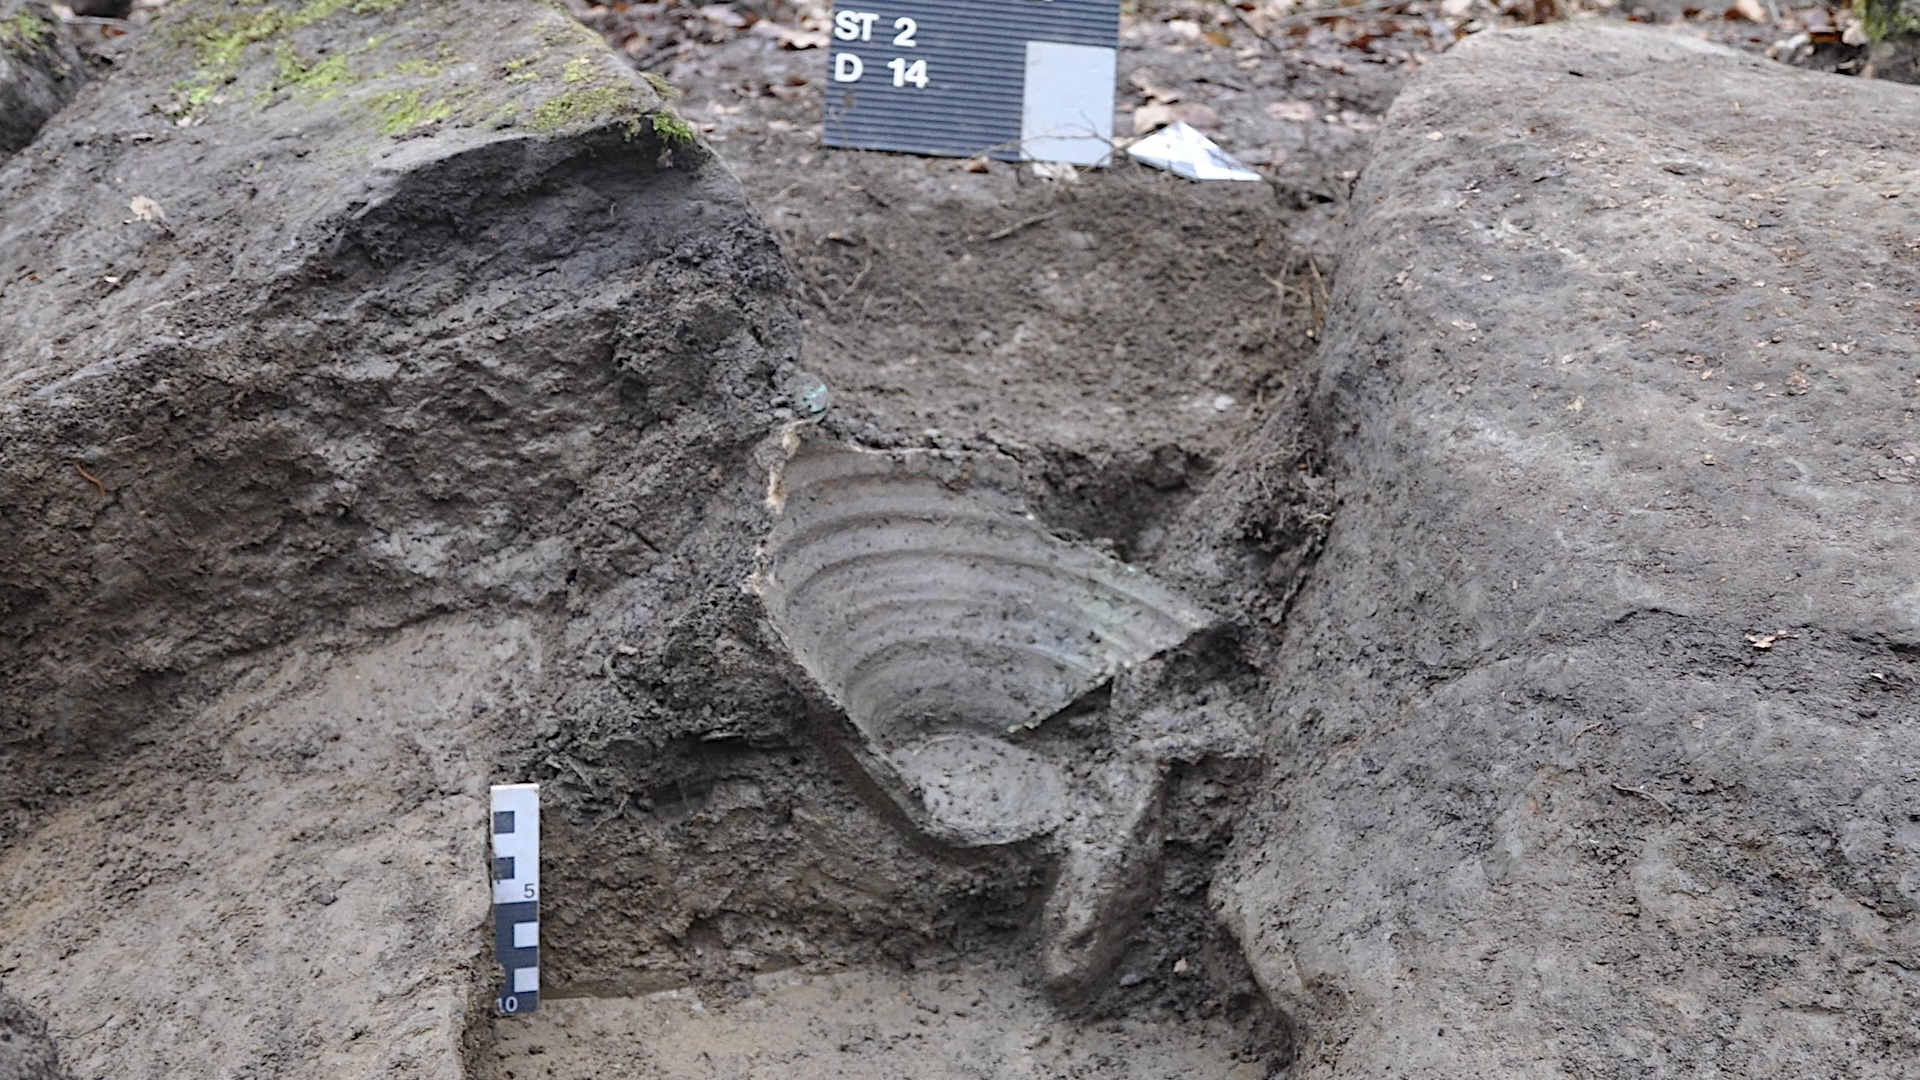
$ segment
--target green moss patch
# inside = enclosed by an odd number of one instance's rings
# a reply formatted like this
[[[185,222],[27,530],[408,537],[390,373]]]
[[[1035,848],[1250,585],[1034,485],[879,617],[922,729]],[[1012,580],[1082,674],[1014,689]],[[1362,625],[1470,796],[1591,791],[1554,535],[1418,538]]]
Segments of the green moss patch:
[[[0,47],[17,52],[43,47],[51,40],[52,29],[30,10],[23,10],[8,18],[0,21]]]
[[[1854,9],[1869,40],[1875,42],[1920,42],[1920,0],[1855,0]]]
[[[568,132],[624,123],[630,138],[650,130],[670,147],[693,143],[694,131],[679,116],[654,114],[655,97],[618,69],[598,39],[556,10],[533,25],[507,31],[525,35],[518,49],[493,42],[501,28],[448,26],[412,18],[367,28],[381,33],[362,38],[353,26],[337,24],[298,34],[329,19],[386,14],[404,6],[396,0],[187,0],[166,31],[192,72],[175,84],[168,114],[181,124],[201,123],[214,108],[235,97],[261,110],[291,98],[311,103],[341,98],[343,114],[361,116],[384,136],[402,139],[438,124],[522,127],[541,133]],[[462,35],[482,35],[486,43],[462,45]],[[440,13],[455,18],[457,7]]]
[[[695,140],[695,132],[687,122],[670,109],[664,107],[652,116],[652,128],[656,135],[669,147],[678,148],[691,145]]]
[[[568,128],[585,127],[637,111],[631,93],[613,86],[601,86],[564,92],[537,105],[529,118],[529,126],[537,131],[548,132]]]
[[[455,103],[447,97],[440,97],[429,101],[421,90],[389,91],[377,96],[370,103],[378,116],[380,129],[387,135],[400,135],[418,128],[444,120],[454,115]]]

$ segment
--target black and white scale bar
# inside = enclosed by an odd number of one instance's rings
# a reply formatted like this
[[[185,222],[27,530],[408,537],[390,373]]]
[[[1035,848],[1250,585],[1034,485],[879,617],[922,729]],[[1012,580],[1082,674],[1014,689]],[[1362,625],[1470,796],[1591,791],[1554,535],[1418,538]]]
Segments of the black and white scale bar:
[[[829,146],[951,156],[985,154],[1005,160],[1053,161],[1103,166],[1111,155],[1120,0],[836,0],[825,84],[824,143]]]
[[[491,789],[492,876],[495,955],[504,970],[503,990],[496,998],[496,1009],[502,1016],[535,1012],[539,997],[538,905],[539,885],[539,786],[535,784],[495,785]]]

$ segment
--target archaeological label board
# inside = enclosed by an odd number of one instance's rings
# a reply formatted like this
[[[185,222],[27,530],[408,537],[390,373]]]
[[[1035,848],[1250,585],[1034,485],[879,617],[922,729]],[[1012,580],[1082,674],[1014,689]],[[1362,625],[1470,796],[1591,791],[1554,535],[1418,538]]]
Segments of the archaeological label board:
[[[1119,0],[844,0],[833,9],[823,140],[830,146],[951,156],[987,155],[1003,160],[1057,161],[1085,165],[1105,165],[1111,154]]]

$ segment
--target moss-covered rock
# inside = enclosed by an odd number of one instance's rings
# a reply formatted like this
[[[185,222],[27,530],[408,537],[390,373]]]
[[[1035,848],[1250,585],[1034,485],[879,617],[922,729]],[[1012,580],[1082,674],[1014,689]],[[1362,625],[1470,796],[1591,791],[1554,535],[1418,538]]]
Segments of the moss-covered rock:
[[[165,55],[179,70],[158,110],[185,128],[237,114],[253,115],[284,106],[324,106],[331,117],[358,124],[369,137],[406,138],[436,126],[504,128],[519,126],[550,136],[617,124],[636,132],[651,128],[646,119],[662,105],[651,81],[637,77],[592,35],[555,7],[510,24],[490,22],[482,12],[433,3],[403,5],[395,0],[254,0],[237,4],[204,2],[181,5],[156,27]]]
[[[86,68],[63,26],[41,0],[0,0],[0,160],[28,145],[44,123],[73,97],[85,80]]]
[[[1920,0],[1855,0],[1855,10],[1870,41],[1875,43],[1886,42],[1920,43]]]

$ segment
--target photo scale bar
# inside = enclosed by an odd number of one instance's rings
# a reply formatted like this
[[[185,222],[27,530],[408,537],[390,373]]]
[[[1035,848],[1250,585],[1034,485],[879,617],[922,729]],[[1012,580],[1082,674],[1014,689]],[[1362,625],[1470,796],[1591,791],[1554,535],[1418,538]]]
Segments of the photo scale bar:
[[[503,970],[502,991],[496,996],[496,1009],[500,1015],[520,1015],[537,1010],[539,995],[539,788],[537,784],[495,785],[491,790],[492,883],[495,955]]]

